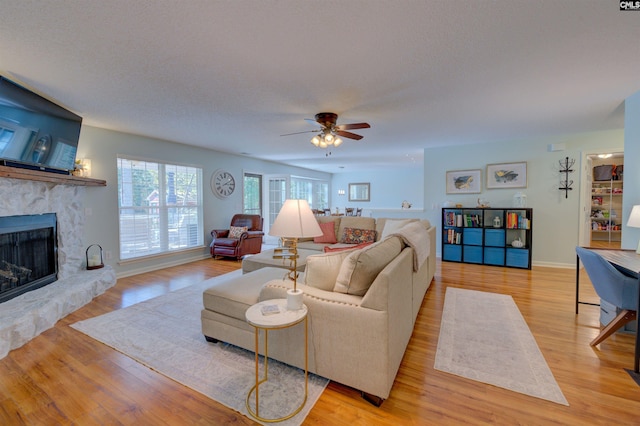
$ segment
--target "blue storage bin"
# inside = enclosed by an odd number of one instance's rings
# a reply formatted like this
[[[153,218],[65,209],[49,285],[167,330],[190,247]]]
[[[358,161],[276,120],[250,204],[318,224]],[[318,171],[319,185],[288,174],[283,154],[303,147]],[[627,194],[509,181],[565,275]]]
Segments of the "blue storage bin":
[[[455,245],[443,244],[443,260],[448,261],[458,261],[458,262],[462,260],[462,245]]]
[[[524,268],[529,268],[529,249],[524,249],[506,248],[506,265],[509,266]]]
[[[481,246],[467,246],[466,244],[463,248],[463,256],[464,262],[473,263],[482,263],[483,259],[483,250]]]
[[[491,247],[484,247],[484,263],[486,264],[504,266],[505,262],[505,249],[501,248]]]
[[[463,231],[463,241],[464,245],[478,245],[478,246],[482,245],[482,228],[465,228]]]
[[[505,247],[505,229],[485,229],[485,246],[501,247]]]

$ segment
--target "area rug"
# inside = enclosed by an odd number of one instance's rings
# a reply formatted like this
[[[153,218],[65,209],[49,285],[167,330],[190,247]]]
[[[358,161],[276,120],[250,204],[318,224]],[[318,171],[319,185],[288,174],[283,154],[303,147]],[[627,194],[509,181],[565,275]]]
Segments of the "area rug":
[[[434,368],[449,373],[564,405],[569,405],[556,382],[533,336],[511,296],[449,287],[446,291],[444,306]]]
[[[97,317],[75,323],[72,327],[136,360],[152,369],[237,411],[254,420],[247,412],[245,399],[255,380],[255,353],[231,345],[220,343],[215,344],[206,342],[201,332],[200,317],[203,291],[217,281],[230,279],[241,275],[241,271],[234,272],[199,283],[138,304]],[[304,393],[304,371],[269,359],[269,382],[260,386],[260,416],[267,418],[280,417],[293,411],[302,402]],[[301,424],[327,385],[329,380],[310,374],[307,401],[302,411],[290,419],[280,423],[286,425],[297,425]]]

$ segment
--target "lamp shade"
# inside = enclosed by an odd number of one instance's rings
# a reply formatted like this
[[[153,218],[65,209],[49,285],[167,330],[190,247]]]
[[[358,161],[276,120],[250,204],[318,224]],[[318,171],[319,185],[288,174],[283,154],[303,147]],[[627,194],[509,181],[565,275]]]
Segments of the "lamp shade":
[[[630,214],[627,224],[627,226],[632,227],[640,228],[640,205],[634,205]]]
[[[306,200],[287,199],[283,205],[279,213],[269,231],[269,235],[288,238],[300,238],[322,236],[322,231],[319,226],[317,221]]]

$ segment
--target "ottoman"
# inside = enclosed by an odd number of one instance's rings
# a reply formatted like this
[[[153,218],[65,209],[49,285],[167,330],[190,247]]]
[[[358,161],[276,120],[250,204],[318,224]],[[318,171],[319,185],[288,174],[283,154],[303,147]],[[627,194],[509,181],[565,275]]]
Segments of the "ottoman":
[[[259,302],[260,291],[263,285],[271,280],[284,279],[286,275],[286,271],[280,268],[266,267],[251,273],[242,275],[226,281],[218,281],[212,279],[212,285],[203,292],[203,308],[201,312],[201,318],[202,332],[208,341],[216,341],[231,342],[246,348],[253,348],[255,341],[254,328],[247,323],[245,313],[249,307]],[[215,339],[208,336],[216,336]]]

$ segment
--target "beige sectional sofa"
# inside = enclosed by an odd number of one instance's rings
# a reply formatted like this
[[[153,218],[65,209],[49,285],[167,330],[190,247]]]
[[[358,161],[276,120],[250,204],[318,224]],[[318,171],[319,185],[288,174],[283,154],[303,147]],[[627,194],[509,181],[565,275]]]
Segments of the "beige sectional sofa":
[[[307,267],[298,280],[298,287],[304,291],[304,301],[309,311],[309,371],[359,390],[371,401],[378,404],[388,397],[413,329],[418,312],[435,272],[435,228],[427,221],[414,220],[410,223],[397,220],[354,217],[328,218],[319,220],[338,219],[335,228],[337,234],[346,227],[369,226],[377,230],[377,242],[362,249],[323,253],[307,257]],[[226,342],[254,351],[254,328],[246,323],[245,312],[248,307],[260,301],[286,297],[286,290],[292,287],[292,282],[283,278],[283,269],[267,267],[230,280],[217,283],[203,293],[204,308],[201,313],[202,331],[207,340]],[[304,366],[304,334],[303,323],[293,327],[269,334],[269,356],[300,368]],[[309,241],[299,243],[306,248],[321,248],[325,245]]]

